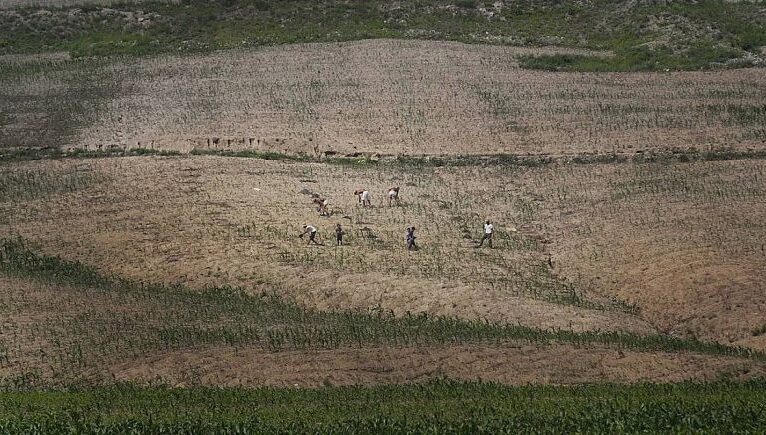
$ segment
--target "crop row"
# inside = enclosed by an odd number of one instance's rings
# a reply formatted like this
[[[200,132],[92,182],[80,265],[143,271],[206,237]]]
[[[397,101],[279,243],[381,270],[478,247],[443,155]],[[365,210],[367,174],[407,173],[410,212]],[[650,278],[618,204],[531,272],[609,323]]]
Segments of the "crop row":
[[[724,381],[703,384],[687,383],[664,385],[645,384],[624,386],[597,385],[572,387],[556,386],[509,387],[496,384],[438,381],[417,385],[324,388],[315,390],[266,388],[254,389],[235,389],[140,387],[124,384],[73,391],[9,392],[0,396],[0,433],[285,433],[453,433],[458,434],[493,433],[578,433],[669,432],[761,433],[765,428],[766,410],[763,379],[738,384]]]
[[[251,295],[238,289],[218,288],[196,291],[177,286],[150,284],[103,276],[88,266],[34,253],[17,241],[3,240],[0,249],[0,271],[11,276],[28,277],[45,284],[35,292],[21,290],[3,296],[2,312],[6,320],[0,327],[0,365],[20,376],[32,370],[59,383],[88,370],[97,369],[106,363],[128,357],[134,358],[160,351],[177,350],[209,345],[246,346],[272,351],[292,349],[331,349],[353,347],[444,345],[467,343],[498,343],[518,341],[541,345],[558,342],[587,346],[595,344],[649,351],[690,351],[764,359],[764,354],[748,349],[661,335],[644,336],[615,332],[576,332],[560,330],[544,330],[517,325],[482,321],[470,321],[440,316],[408,315],[397,317],[383,311],[371,312],[317,311],[303,308],[273,295]],[[13,383],[38,383],[40,379],[17,377],[6,381]],[[18,320],[32,312],[42,320],[30,323]]]

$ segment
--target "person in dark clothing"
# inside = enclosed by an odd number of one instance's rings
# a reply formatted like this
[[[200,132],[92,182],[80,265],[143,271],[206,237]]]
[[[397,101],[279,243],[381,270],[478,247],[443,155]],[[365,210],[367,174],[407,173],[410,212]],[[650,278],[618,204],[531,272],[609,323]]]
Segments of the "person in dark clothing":
[[[343,245],[343,235],[345,234],[340,223],[338,223],[335,229],[337,246],[339,246]]]
[[[406,232],[407,250],[418,250],[417,246],[415,242],[416,237],[414,233],[415,232],[415,228],[414,226],[412,227],[407,227]]]

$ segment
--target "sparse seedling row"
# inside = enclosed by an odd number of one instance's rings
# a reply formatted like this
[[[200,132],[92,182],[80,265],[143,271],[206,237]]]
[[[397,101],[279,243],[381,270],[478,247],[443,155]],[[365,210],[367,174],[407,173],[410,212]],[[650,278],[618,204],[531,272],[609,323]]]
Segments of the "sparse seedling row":
[[[523,326],[422,315],[394,317],[387,313],[323,312],[305,309],[272,295],[249,295],[237,289],[217,288],[195,291],[176,286],[139,283],[115,277],[108,278],[81,264],[38,255],[26,249],[20,242],[5,239],[0,249],[0,266],[6,276],[33,278],[46,298],[29,298],[22,292],[5,295],[4,314],[6,320],[0,331],[0,366],[17,373],[38,370],[51,382],[65,382],[123,357],[138,358],[159,351],[179,350],[205,346],[260,347],[271,352],[292,349],[333,349],[351,347],[447,345],[471,343],[502,343],[511,340],[534,344],[571,343],[584,346],[597,343],[618,348],[667,352],[689,351],[765,359],[763,354],[747,349],[729,347],[714,343],[685,340],[664,336],[640,336],[631,334],[597,332],[581,333],[559,330],[540,330]],[[14,319],[14,313],[38,312],[41,320],[29,325]]]

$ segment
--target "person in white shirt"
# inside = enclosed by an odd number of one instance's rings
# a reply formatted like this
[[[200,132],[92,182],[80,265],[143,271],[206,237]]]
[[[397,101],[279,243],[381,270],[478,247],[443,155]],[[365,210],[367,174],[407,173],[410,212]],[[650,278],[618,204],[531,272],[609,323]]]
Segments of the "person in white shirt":
[[[358,200],[361,205],[364,206],[371,206],[370,194],[368,190],[364,189],[358,189],[354,191],[354,194],[358,196]]]
[[[484,225],[484,233],[482,238],[478,247],[482,247],[485,240],[488,242],[488,246],[492,249],[492,239],[494,228],[490,221],[488,219]]]
[[[393,187],[388,190],[387,196],[388,194],[388,205],[391,206],[395,201],[398,206],[399,202],[399,198],[398,197],[400,188],[398,187]]]
[[[358,202],[360,204],[362,203],[361,194],[366,190],[362,189],[357,189],[354,191],[354,195],[357,196]]]
[[[301,238],[308,233],[309,237],[308,244],[311,244],[312,242],[317,245],[322,245],[316,240],[316,236],[318,232],[316,227],[315,227],[311,225],[305,225],[303,226],[304,232],[299,235],[299,238]]]

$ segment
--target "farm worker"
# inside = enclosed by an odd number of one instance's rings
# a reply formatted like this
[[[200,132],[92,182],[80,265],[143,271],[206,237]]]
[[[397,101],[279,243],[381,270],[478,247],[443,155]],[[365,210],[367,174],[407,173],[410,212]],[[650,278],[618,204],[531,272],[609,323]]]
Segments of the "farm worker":
[[[317,242],[316,238],[317,232],[318,234],[317,228],[311,225],[305,225],[303,226],[304,232],[299,235],[299,239],[300,238],[307,234],[309,235],[309,239],[308,244],[311,244],[312,242],[317,245],[322,245],[318,242]]]
[[[362,202],[361,194],[366,190],[364,189],[357,189],[354,191],[354,195],[357,196],[358,202],[360,205]]]
[[[329,204],[329,200],[322,198],[317,197],[313,199],[313,203],[315,203],[318,207],[317,211],[320,213],[320,216],[327,216],[328,214],[327,208]]]
[[[388,205],[390,206],[395,202],[399,205],[399,199],[398,199],[400,187],[393,187],[389,189],[387,194],[388,198]]]
[[[416,250],[418,249],[415,243],[415,241],[416,237],[414,233],[415,231],[415,227],[413,226],[414,227],[409,227],[406,229],[406,233],[407,249],[410,250]]]
[[[478,247],[482,247],[485,240],[488,242],[488,246],[492,249],[492,239],[494,228],[490,221],[491,220],[486,220],[485,224],[484,225],[484,233],[482,238]]]
[[[354,193],[358,198],[358,202],[364,206],[371,206],[370,194],[368,190],[364,189],[358,189],[354,191]]]
[[[338,223],[335,229],[337,246],[341,246],[343,243],[343,238],[344,232],[340,223]]]

